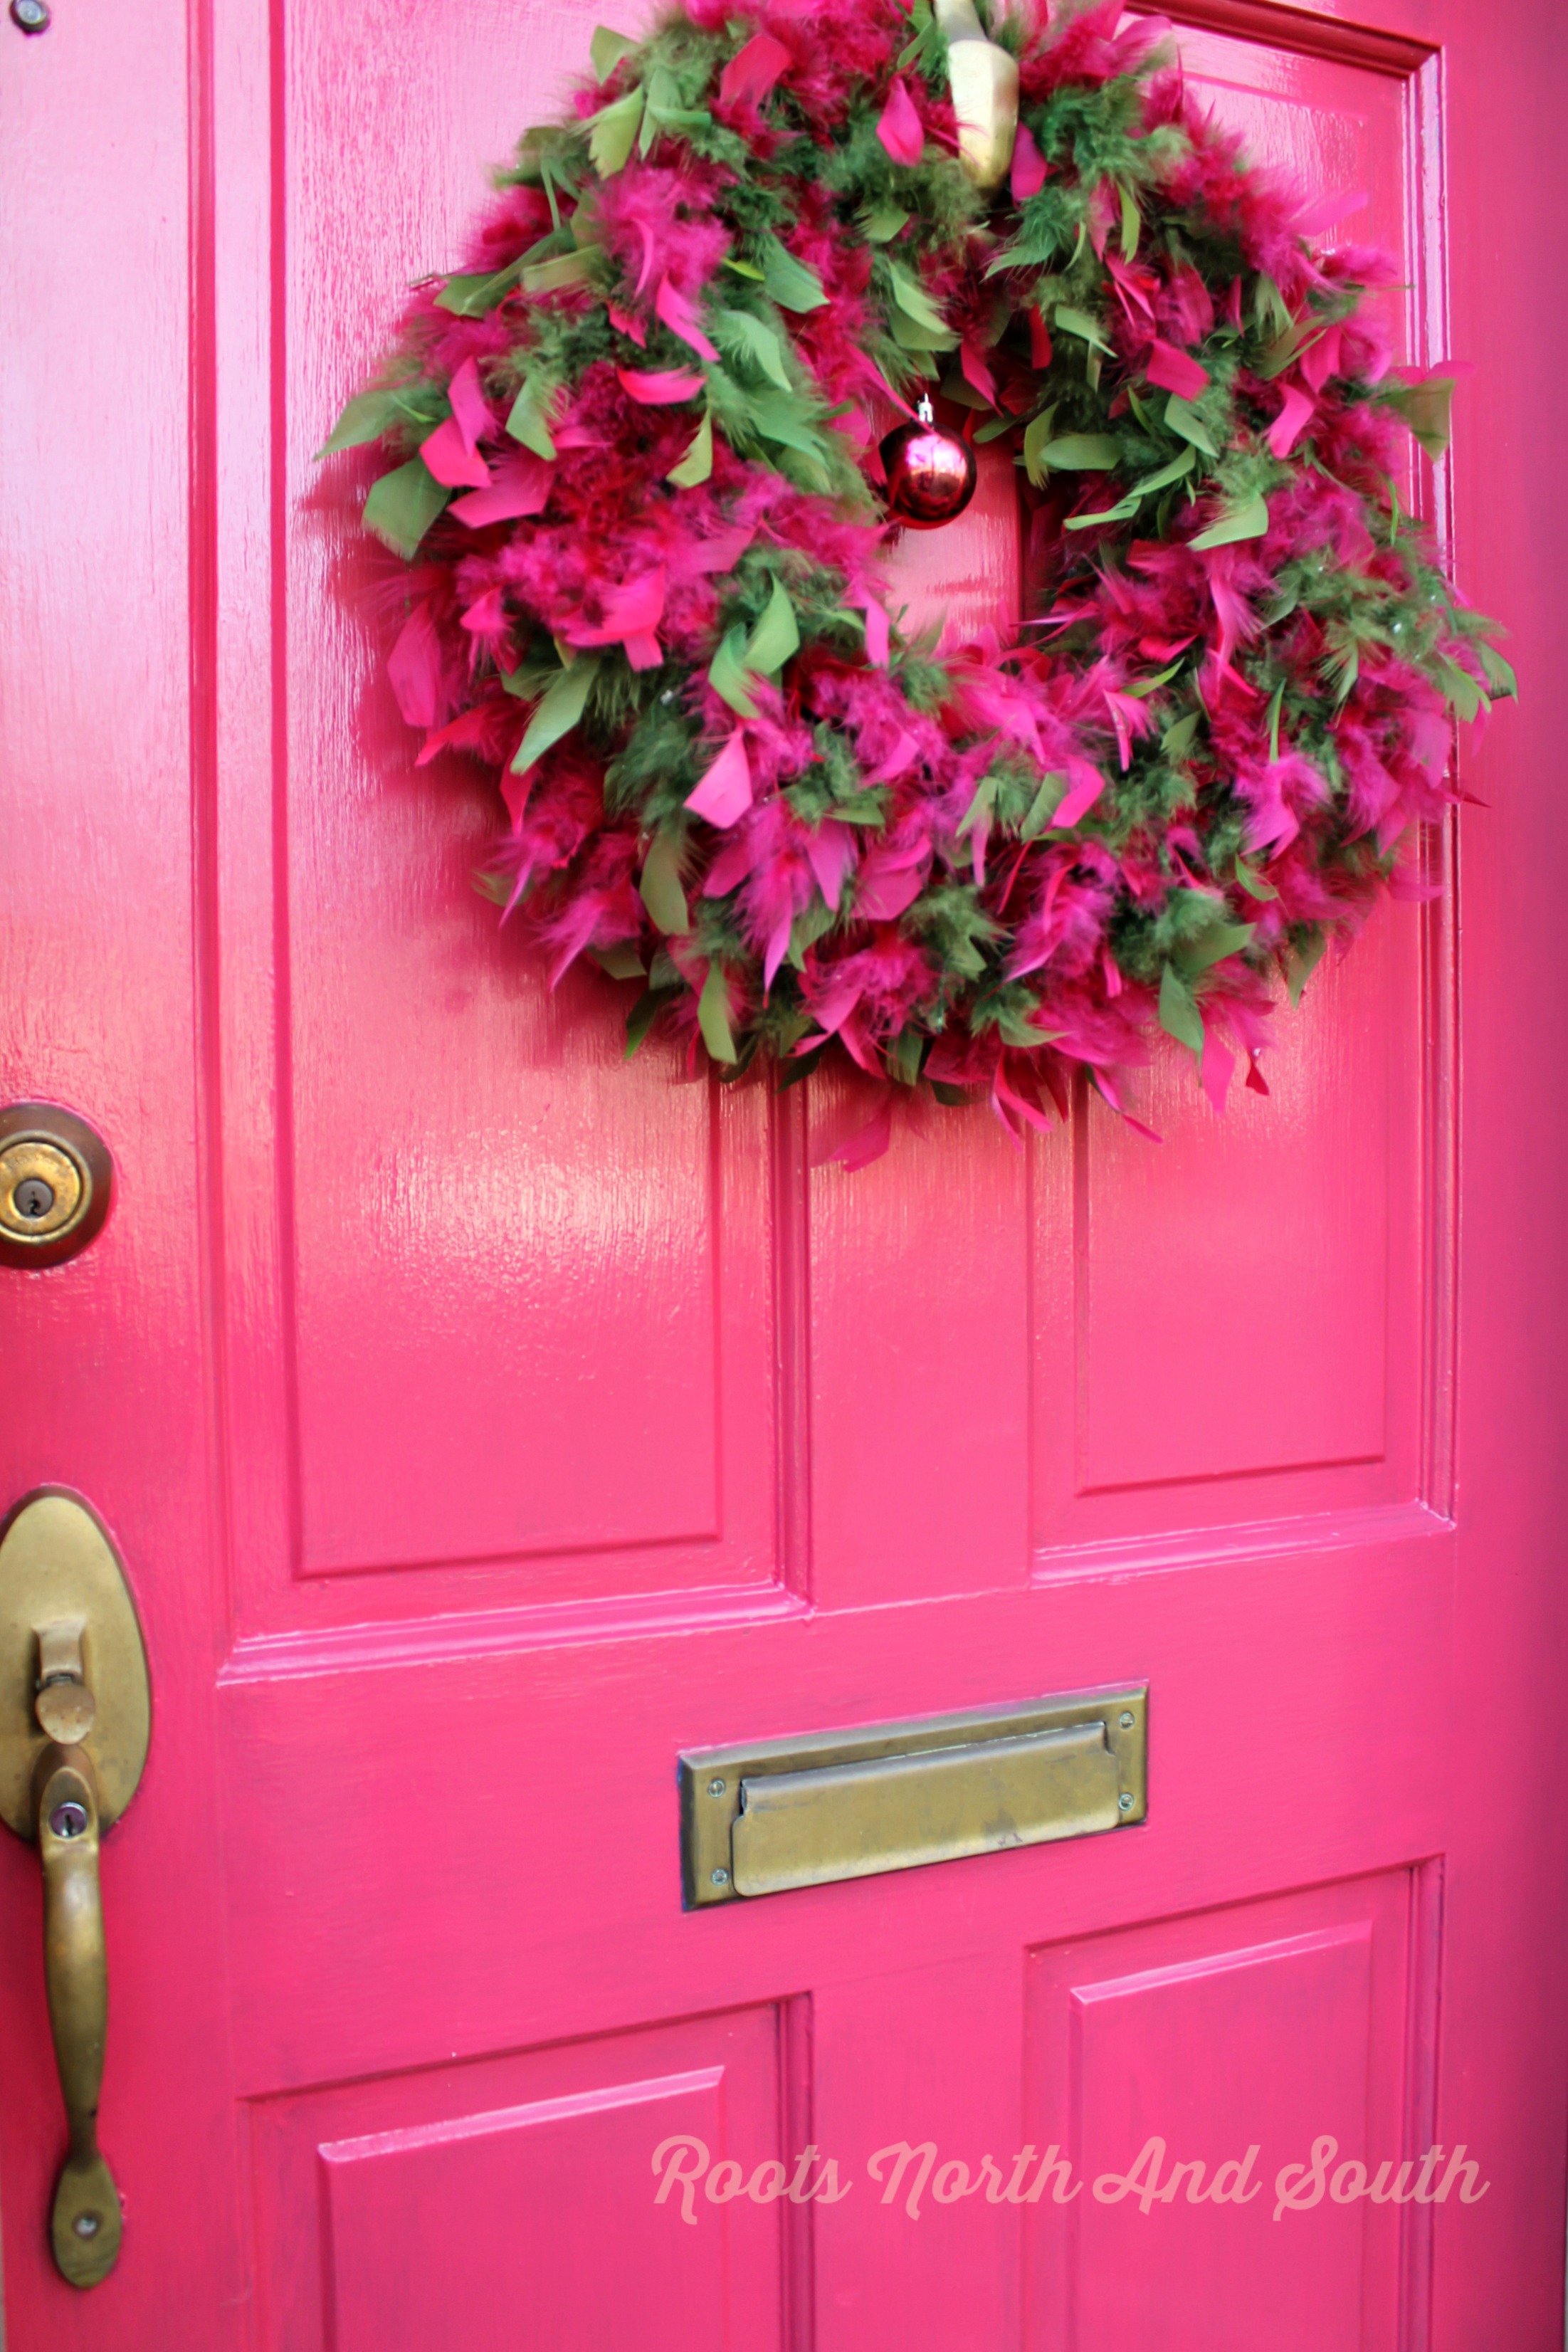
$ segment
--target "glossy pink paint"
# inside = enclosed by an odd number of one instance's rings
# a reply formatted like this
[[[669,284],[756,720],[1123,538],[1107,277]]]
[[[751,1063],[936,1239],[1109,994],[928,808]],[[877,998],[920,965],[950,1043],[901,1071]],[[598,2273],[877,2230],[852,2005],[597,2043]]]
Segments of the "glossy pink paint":
[[[1406,350],[1474,355],[1450,467],[1424,486],[1474,600],[1512,620],[1526,700],[1468,761],[1461,886],[1447,840],[1426,847],[1443,900],[1395,910],[1281,1026],[1270,1084],[1216,1122],[1173,1057],[1146,1084],[1156,1150],[1089,1103],[1020,1153],[982,1116],[943,1115],[855,1177],[813,1160],[850,1090],[720,1093],[655,1050],[623,1066],[612,991],[575,976],[553,998],[468,887],[494,817],[459,771],[415,772],[358,604],[374,569],[309,456],[416,268],[446,260],[491,161],[586,57],[586,5],[210,0],[59,0],[46,40],[0,40],[5,153],[3,693],[8,876],[6,1096],[58,1097],[95,1119],[117,1155],[119,1205],[89,1254],[41,1276],[5,1276],[5,1499],[47,1479],[80,1487],[115,1528],[145,1616],[156,1699],[149,1773],[104,1862],[114,1990],[102,2133],[127,2202],[121,2266],[87,2297],[54,2277],[41,2226],[61,2137],[43,2006],[36,1859],[0,1839],[0,2201],[10,2352],[424,2352],[427,2346],[869,2352],[1295,2347],[1312,2352],[1542,2352],[1560,2338],[1568,2032],[1554,1990],[1565,1925],[1559,1544],[1563,1018],[1550,967],[1564,840],[1550,688],[1568,660],[1554,567],[1568,501],[1539,454],[1568,353],[1556,311],[1568,54],[1542,0],[1379,0],[1372,25],[1259,0],[1189,0],[1186,67],[1270,159],[1371,195],[1366,226],[1405,252]],[[691,1916],[680,1911],[674,1759],[682,1747],[981,1704],[1135,1675],[1151,1683],[1151,1813],[1140,1830]],[[910,604],[972,627],[1016,599],[1019,558],[1006,470],[990,464],[972,514],[900,558]],[[1276,2176],[1327,2136],[1353,2164],[1467,2146],[1492,2186],[1479,2201],[1336,2201],[1273,2218]],[[653,2150],[681,2134],[751,2181],[814,2144],[852,2186],[838,2200],[654,2200]],[[1258,2146],[1255,2200],[1096,2197],[1150,2142],[1207,2172]],[[1015,2158],[1057,2147],[1078,2196],[1010,2201]],[[935,2151],[918,2220],[869,2162],[901,2143]]]

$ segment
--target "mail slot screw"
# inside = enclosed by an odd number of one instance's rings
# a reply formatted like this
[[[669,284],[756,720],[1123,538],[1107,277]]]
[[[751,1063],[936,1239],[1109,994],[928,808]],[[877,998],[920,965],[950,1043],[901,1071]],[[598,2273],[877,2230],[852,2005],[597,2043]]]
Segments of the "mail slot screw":
[[[1123,1793],[1119,1799],[1120,1809],[1124,1812],[1130,1811],[1133,1807],[1134,1801],[1132,1793]]]
[[[726,1792],[726,1780],[721,1778],[715,1778],[709,1781],[707,1793],[712,1797],[718,1798]]]
[[[10,14],[13,21],[25,34],[33,35],[41,33],[47,29],[50,21],[50,13],[45,0],[11,0]]]
[[[729,1874],[727,1869],[721,1866],[713,1869],[710,1874],[712,1884],[716,1886],[723,1886],[728,1884]]]
[[[65,1801],[54,1807],[48,1816],[50,1831],[58,1838],[73,1839],[84,1833],[88,1824],[88,1815],[85,1807],[76,1801]]]
[[[1123,1729],[1133,1728],[1135,1719],[1134,1714],[1129,1711],[1124,1711],[1120,1717],[1120,1725]]]
[[[75,2233],[80,2238],[89,2239],[96,2235],[100,2226],[100,2217],[94,2213],[83,2212],[77,2217],[72,2225]]]

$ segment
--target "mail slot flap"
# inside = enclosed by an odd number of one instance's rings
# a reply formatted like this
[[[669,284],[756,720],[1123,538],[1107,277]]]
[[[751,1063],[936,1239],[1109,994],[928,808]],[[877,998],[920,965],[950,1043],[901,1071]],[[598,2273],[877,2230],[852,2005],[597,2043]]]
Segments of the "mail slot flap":
[[[738,1894],[755,1895],[872,1874],[1113,1828],[1120,1821],[1118,1769],[1101,1723],[815,1770],[745,1779],[732,1836],[732,1874]]]
[[[685,1898],[687,1908],[703,1908],[771,1893],[1134,1825],[1146,1814],[1147,1686],[1130,1685],[954,1713],[688,1751],[679,1759]]]

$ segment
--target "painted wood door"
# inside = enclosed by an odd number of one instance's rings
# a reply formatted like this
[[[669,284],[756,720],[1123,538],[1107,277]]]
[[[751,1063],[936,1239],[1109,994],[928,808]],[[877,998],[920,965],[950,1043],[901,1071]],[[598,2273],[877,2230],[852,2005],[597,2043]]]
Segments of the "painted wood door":
[[[113,1989],[102,2130],[128,2210],[120,2269],[89,2295],[55,2279],[43,2225],[62,2134],[44,2011],[36,1856],[0,1836],[0,2198],[11,2352],[424,2352],[431,2347],[768,2352],[1545,2352],[1561,2330],[1565,2091],[1560,1453],[1563,1026],[1551,890],[1564,837],[1552,699],[1568,654],[1553,561],[1568,512],[1548,430],[1568,357],[1558,311],[1568,55],[1543,0],[1370,0],[1345,12],[1201,0],[1180,11],[1187,68],[1267,158],[1370,197],[1370,226],[1406,257],[1405,348],[1481,362],[1431,503],[1472,597],[1513,622],[1526,700],[1471,762],[1462,845],[1426,845],[1443,898],[1395,911],[1281,1027],[1270,1096],[1213,1119],[1174,1060],[1153,1074],[1149,1147],[1090,1102],[1021,1153],[980,1114],[946,1117],[855,1176],[814,1158],[845,1106],[833,1089],[717,1092],[653,1049],[625,1068],[609,987],[572,977],[553,998],[468,887],[496,815],[457,774],[415,773],[355,600],[361,562],[342,503],[308,460],[414,269],[448,260],[481,177],[586,56],[588,7],[529,0],[58,0],[46,38],[0,26],[5,153],[6,1097],[59,1098],[96,1121],[117,1158],[119,1204],[97,1244],[54,1272],[4,1275],[5,1499],[51,1479],[86,1493],[114,1529],[144,1614],[155,1702],[147,1780],[104,1858]],[[684,1748],[1148,1679],[1150,1813],[1136,1830],[687,1915],[680,1906],[674,1760]],[[976,520],[926,544],[911,588],[976,619],[1018,593],[1008,485],[990,482]]]

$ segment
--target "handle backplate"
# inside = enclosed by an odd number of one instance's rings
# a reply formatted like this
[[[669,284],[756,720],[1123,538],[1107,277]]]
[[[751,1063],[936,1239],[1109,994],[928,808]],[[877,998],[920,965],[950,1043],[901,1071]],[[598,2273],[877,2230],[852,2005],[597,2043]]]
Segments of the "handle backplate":
[[[110,1828],[131,1800],[145,1763],[151,1727],[150,1692],[144,1648],[134,1603],[110,1538],[90,1508],[77,1496],[57,1489],[37,1489],[10,1515],[0,1540],[0,1819],[29,1842],[36,1836],[35,1771],[50,1735],[37,1718],[41,1629],[78,1624],[86,1685],[92,1694],[93,1720],[79,1743],[95,1771],[100,1826]]]

